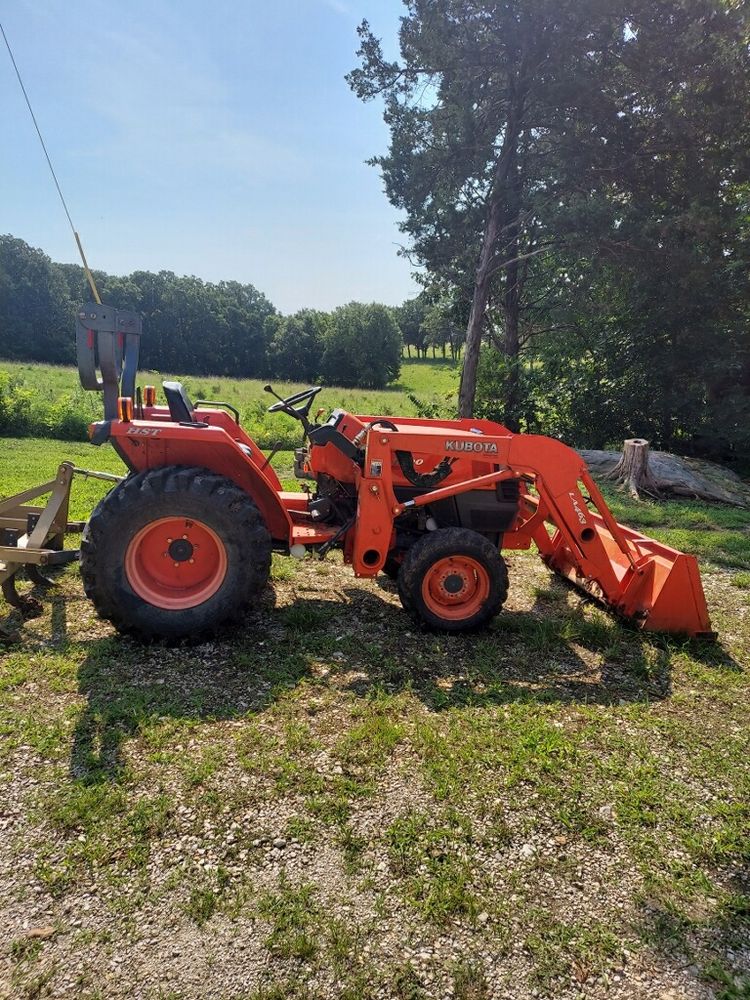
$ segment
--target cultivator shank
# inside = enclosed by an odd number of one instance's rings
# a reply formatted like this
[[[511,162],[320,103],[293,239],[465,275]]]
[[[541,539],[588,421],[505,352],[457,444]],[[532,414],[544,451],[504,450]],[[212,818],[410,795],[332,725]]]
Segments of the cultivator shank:
[[[78,559],[79,549],[64,549],[65,534],[82,532],[86,522],[68,520],[71,485],[76,474],[118,482],[122,477],[77,468],[70,462],[64,462],[59,466],[55,478],[0,501],[0,588],[7,603],[26,614],[31,614],[39,610],[39,603],[31,596],[18,594],[16,583],[22,570],[35,586],[46,587],[53,583],[42,572],[42,568],[63,565]],[[33,503],[46,495],[50,496],[45,504]]]

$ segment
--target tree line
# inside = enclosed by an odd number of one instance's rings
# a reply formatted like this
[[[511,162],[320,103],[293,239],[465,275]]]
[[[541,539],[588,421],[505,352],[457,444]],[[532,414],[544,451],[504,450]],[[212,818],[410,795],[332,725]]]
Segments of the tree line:
[[[428,300],[425,294],[396,308],[377,303],[352,302],[328,312],[306,309],[283,316],[255,286],[234,281],[206,282],[194,276],[178,276],[169,271],[136,271],[125,277],[93,272],[102,300],[116,307],[136,309],[145,317],[140,361],[144,368],[188,374],[258,377],[310,382],[318,379],[333,385],[381,388],[398,377],[404,344],[409,355],[426,356],[429,349],[456,357],[464,333],[446,306]],[[91,297],[83,270],[79,265],[54,263],[44,252],[11,235],[0,236],[0,358],[67,364],[75,363],[74,326],[76,309]]]
[[[683,452],[704,450],[750,460],[750,5],[724,0],[583,0],[406,0],[400,30],[400,56],[391,61],[365,21],[360,27],[359,63],[347,79],[360,99],[382,101],[391,144],[371,161],[381,170],[388,199],[403,213],[404,254],[422,270],[425,293],[451,303],[453,320],[462,323],[466,338],[459,411],[499,418],[513,429],[558,435],[580,445],[598,447],[627,436],[649,436],[655,445]]]

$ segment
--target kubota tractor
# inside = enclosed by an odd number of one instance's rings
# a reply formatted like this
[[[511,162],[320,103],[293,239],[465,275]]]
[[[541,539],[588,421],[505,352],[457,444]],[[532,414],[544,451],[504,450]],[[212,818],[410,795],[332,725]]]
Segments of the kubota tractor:
[[[119,629],[146,637],[197,637],[242,614],[266,585],[273,550],[300,558],[309,552],[319,557],[338,547],[359,578],[385,572],[395,578],[404,609],[427,627],[456,632],[484,626],[498,613],[507,596],[508,576],[501,550],[535,547],[549,567],[642,628],[699,636],[712,634],[696,560],[616,523],[579,455],[558,441],[540,436],[513,434],[500,424],[472,418],[452,421],[358,415],[336,409],[321,423],[310,416],[319,385],[274,402],[268,410],[293,416],[303,428],[305,445],[296,452],[295,474],[310,484],[305,492],[285,492],[267,457],[240,426],[238,412],[224,402],[191,401],[177,381],[162,384],[166,405],[157,405],[155,388],[135,389],[141,320],[135,314],[89,303],[79,313],[77,335],[78,362],[83,386],[104,392],[105,419],[90,426],[94,444],[110,441],[130,472],[98,505],[85,528],[80,550],[84,588],[99,612]]]

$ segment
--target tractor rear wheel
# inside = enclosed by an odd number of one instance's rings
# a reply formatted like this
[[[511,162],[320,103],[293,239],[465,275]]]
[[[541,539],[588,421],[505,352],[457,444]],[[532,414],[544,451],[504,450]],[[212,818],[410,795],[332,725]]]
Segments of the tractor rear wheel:
[[[472,630],[486,625],[499,611],[507,597],[508,577],[505,562],[494,545],[484,536],[466,528],[442,528],[424,535],[407,550],[398,577],[399,594],[402,604],[411,617],[433,629],[455,632]]]
[[[221,623],[238,618],[268,582],[271,557],[271,537],[254,501],[231,480],[204,469],[172,466],[152,470],[127,478],[106,496],[95,509],[84,531],[81,547],[81,571],[86,595],[92,600],[99,615],[111,621],[120,631],[134,633],[145,639],[162,638],[201,637],[214,632]]]

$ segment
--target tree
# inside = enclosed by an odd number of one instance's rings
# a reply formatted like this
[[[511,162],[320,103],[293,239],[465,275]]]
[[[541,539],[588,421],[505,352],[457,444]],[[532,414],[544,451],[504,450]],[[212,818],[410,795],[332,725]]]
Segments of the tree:
[[[609,103],[601,97],[601,67],[622,42],[623,24],[616,21],[608,3],[573,0],[517,0],[500,4],[493,0],[467,4],[461,0],[408,0],[400,32],[401,62],[388,62],[365,21],[360,28],[362,66],[349,74],[349,82],[360,98],[385,97],[384,117],[392,132],[389,153],[373,159],[381,168],[390,200],[407,213],[403,228],[411,238],[410,254],[430,271],[464,289],[471,274],[471,299],[459,403],[460,414],[472,414],[479,349],[488,314],[495,307],[501,315],[507,368],[506,421],[517,425],[519,397],[520,316],[529,262],[551,242],[536,223],[538,203],[563,196],[552,153],[557,140],[590,103]]]
[[[407,300],[399,307],[394,310],[396,321],[401,331],[403,341],[407,348],[407,355],[411,358],[411,347],[415,348],[417,356],[426,355],[425,335],[422,326],[426,312],[426,305],[423,294],[412,299]]]
[[[562,340],[581,342],[582,321],[587,331],[584,368],[609,396],[595,320],[610,291],[623,312],[606,315],[610,352],[626,327],[643,352],[651,332],[645,309],[638,315],[639,336],[625,289],[651,285],[650,305],[659,304],[659,289],[686,250],[704,278],[712,273],[719,296],[731,290],[735,319],[702,291],[668,296],[677,313],[658,335],[664,343],[651,374],[668,383],[670,358],[697,355],[688,315],[714,316],[728,346],[736,340],[737,294],[745,280],[735,229],[741,212],[726,209],[747,182],[748,117],[747,6],[712,0],[635,1],[475,0],[408,0],[400,32],[401,59],[389,62],[365,21],[360,28],[360,65],[347,79],[365,101],[382,95],[391,136],[388,152],[373,159],[382,171],[389,200],[407,214],[402,227],[411,240],[407,252],[430,276],[471,300],[460,399],[461,414],[472,413],[479,351],[483,335],[501,359],[502,418],[515,429],[526,416],[535,419],[532,396],[543,387],[521,356],[534,356],[540,343],[554,352]],[[595,291],[595,309],[588,311],[584,299],[590,275],[606,281]],[[559,350],[561,367],[582,357]],[[572,311],[561,307],[573,292]],[[623,385],[618,400],[628,406]],[[571,320],[580,326],[570,337]]]
[[[334,310],[331,316],[331,322],[325,337],[325,345],[321,366],[324,379],[330,384],[345,386],[360,386],[366,388],[382,388],[399,375],[401,360],[401,333],[390,311],[386,306],[375,303],[367,304],[353,302]]]
[[[541,360],[536,388],[567,401],[558,418],[558,432],[598,447],[631,436],[648,437],[657,447],[709,454],[716,458],[749,456],[750,370],[750,330],[747,319],[750,296],[750,244],[748,240],[750,76],[746,41],[748,11],[708,1],[632,7],[628,39],[613,86],[618,112],[607,132],[599,170],[608,169],[608,182],[556,211],[548,223],[565,237],[545,264],[548,285],[559,289],[548,301],[544,332],[536,339],[533,353]]]
[[[312,382],[319,375],[326,331],[329,323],[328,314],[312,310],[302,310],[291,316],[285,317],[274,315],[268,318],[269,345],[268,350],[269,370],[274,376],[291,381],[301,381]]]
[[[0,355],[10,359],[34,359],[57,363],[71,363],[75,356],[72,314],[72,308],[65,279],[46,254],[9,235],[2,235],[0,239]]]
[[[442,357],[446,357],[446,349],[450,350],[451,357],[455,360],[458,355],[463,338],[464,332],[457,324],[451,313],[450,306],[444,303],[440,303],[429,308],[425,315],[422,328],[426,344],[430,345],[433,350],[433,357],[436,346],[441,349]]]

